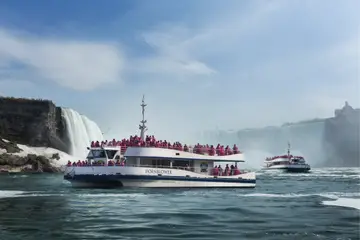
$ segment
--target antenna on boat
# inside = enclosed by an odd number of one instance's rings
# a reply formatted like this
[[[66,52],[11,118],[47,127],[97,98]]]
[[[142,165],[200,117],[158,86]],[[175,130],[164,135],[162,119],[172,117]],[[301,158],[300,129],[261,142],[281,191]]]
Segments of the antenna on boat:
[[[290,157],[290,142],[288,140],[288,150],[287,153],[289,159]]]
[[[145,124],[148,121],[144,119],[146,118],[145,117],[144,115],[145,111],[145,107],[148,105],[146,104],[145,103],[144,95],[143,94],[142,103],[140,106],[142,107],[142,121],[140,121],[141,124],[139,126],[140,132],[140,136],[142,140],[145,140],[145,131],[147,131],[147,128]]]

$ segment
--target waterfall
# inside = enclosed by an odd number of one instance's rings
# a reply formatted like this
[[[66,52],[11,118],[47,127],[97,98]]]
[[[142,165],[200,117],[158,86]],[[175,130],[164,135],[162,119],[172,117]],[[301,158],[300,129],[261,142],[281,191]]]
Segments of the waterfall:
[[[81,158],[85,158],[88,152],[87,147],[89,147],[91,142],[96,140],[101,141],[103,140],[103,135],[100,129],[96,123],[85,116],[80,114],[72,109],[68,108],[62,108],[62,117],[64,118],[66,125],[67,133],[70,143],[70,154],[77,157]]]

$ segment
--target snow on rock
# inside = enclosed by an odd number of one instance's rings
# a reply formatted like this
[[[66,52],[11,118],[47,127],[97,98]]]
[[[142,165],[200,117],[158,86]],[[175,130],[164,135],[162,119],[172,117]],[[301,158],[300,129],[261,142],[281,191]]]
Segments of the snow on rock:
[[[0,149],[0,154],[6,153],[8,152],[4,149]]]
[[[12,153],[10,154],[15,155],[23,157],[28,155],[29,154],[41,155],[47,158],[51,161],[50,163],[55,167],[60,167],[66,165],[69,160],[73,162],[74,161],[78,161],[79,159],[66,153],[59,150],[53,148],[41,147],[31,147],[26,145],[18,144],[16,145],[23,151],[16,153]],[[58,160],[56,159],[52,159],[54,153],[55,155],[56,153],[59,155],[60,159]],[[0,154],[6,153],[6,149],[0,149]],[[2,141],[9,142],[8,140],[4,139]]]
[[[79,159],[66,153],[59,150],[53,148],[39,147],[30,147],[25,145],[17,144],[19,148],[24,150],[18,153],[14,153],[14,155],[22,156],[26,156],[29,154],[34,154],[44,156],[49,159],[54,166],[59,167],[66,165],[69,160],[73,162],[79,160]],[[58,153],[60,158],[59,160],[55,159],[51,159],[54,153],[55,154]]]

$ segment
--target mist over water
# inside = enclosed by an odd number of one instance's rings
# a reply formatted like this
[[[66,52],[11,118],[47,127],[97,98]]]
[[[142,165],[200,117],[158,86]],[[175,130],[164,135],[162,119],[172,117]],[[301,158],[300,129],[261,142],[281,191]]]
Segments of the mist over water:
[[[253,168],[261,168],[266,157],[282,155],[287,153],[288,141],[291,145],[291,154],[303,156],[310,165],[314,167],[323,165],[326,160],[326,153],[324,147],[324,136],[325,126],[324,121],[316,121],[312,122],[302,123],[297,124],[287,125],[280,127],[270,127],[259,129],[252,129],[236,131],[209,131],[202,134],[203,141],[210,141],[215,144],[218,143],[231,146],[234,144],[238,145],[240,150],[244,152],[247,165]]]

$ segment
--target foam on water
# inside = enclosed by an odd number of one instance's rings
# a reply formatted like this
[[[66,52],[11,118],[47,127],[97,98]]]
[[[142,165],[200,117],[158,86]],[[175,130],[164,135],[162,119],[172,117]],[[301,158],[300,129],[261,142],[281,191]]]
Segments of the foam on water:
[[[64,196],[64,193],[60,192],[61,193],[48,193],[40,191],[28,191],[8,190],[0,190],[0,198],[31,197],[37,197],[58,196]],[[140,198],[148,196],[147,194],[141,193],[93,193],[83,194],[79,193],[81,194],[76,194],[77,197],[84,198],[136,198]],[[161,194],[150,194],[153,196],[161,196]]]
[[[331,199],[338,199],[341,197],[360,197],[360,193],[358,192],[351,193],[341,192],[326,192],[324,193],[312,193],[306,194],[288,193],[284,194],[266,193],[253,193],[241,195],[240,193],[238,196],[253,197],[258,197],[277,198],[297,198],[302,197],[319,196]]]
[[[325,205],[332,206],[346,207],[349,208],[354,208],[360,210],[360,199],[348,198],[338,198],[337,200],[333,201],[325,201],[321,202]]]
[[[327,192],[325,193],[303,194],[290,193],[284,194],[261,193],[254,193],[242,195],[237,195],[240,196],[250,197],[273,198],[298,198],[305,197],[318,196],[330,199],[332,200],[321,201],[323,205],[334,206],[353,208],[360,210],[360,193],[358,192],[349,193],[343,192]]]
[[[308,173],[299,173],[295,174],[291,173],[287,173],[280,170],[276,171],[276,170],[269,171],[271,170],[262,170],[256,173],[257,176],[266,175],[271,175],[269,176],[284,178],[284,177],[299,178],[328,178],[349,179],[360,179],[360,168],[328,168],[316,169],[317,168],[313,169]]]
[[[141,193],[101,193],[97,194],[79,194],[76,196],[83,197],[88,198],[86,197],[92,198],[97,197],[102,198],[121,197],[132,198],[145,197],[148,195]]]
[[[25,193],[24,191],[7,190],[0,190],[0,199],[3,198],[9,198],[18,197]]]
[[[87,147],[89,147],[91,141],[96,141],[94,140],[103,141],[103,136],[102,132],[97,124],[89,119],[85,116],[80,114],[72,109],[68,108],[62,108],[62,115],[65,120],[66,124],[67,133],[70,141],[71,147],[71,154],[80,158],[85,158],[88,152]]]
[[[64,196],[64,194],[57,193],[55,194],[45,193],[34,191],[30,192],[26,191],[8,190],[0,190],[0,199],[3,198],[10,198],[29,197],[40,197],[59,196]]]

